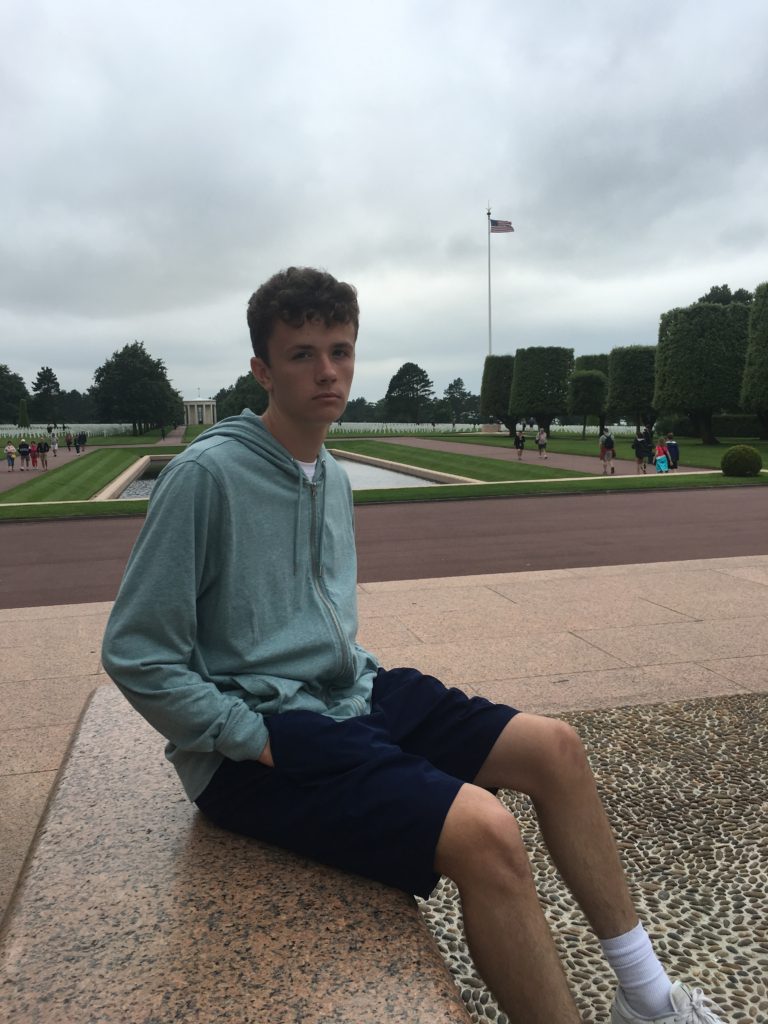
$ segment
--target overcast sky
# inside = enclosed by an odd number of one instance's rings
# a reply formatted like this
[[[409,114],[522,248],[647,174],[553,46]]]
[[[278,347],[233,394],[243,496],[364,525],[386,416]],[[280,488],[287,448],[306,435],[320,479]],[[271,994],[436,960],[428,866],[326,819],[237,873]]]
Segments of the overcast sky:
[[[247,370],[250,351],[244,313],[249,295],[271,272],[293,263],[321,266],[358,287],[362,313],[354,396],[379,399],[402,362],[415,361],[429,373],[439,394],[457,376],[477,392],[488,347],[487,202],[516,232],[492,236],[493,352],[540,344],[569,345],[579,353],[604,352],[617,344],[655,343],[660,312],[695,300],[715,283],[752,289],[768,277],[768,4],[763,0],[599,0],[472,0],[282,0],[154,1],[112,5],[101,0],[6,0],[0,7],[0,127],[5,144],[0,170],[0,359],[30,384],[43,364],[53,368],[65,390],[90,387],[94,369],[126,343],[142,339],[184,397],[210,396]]]

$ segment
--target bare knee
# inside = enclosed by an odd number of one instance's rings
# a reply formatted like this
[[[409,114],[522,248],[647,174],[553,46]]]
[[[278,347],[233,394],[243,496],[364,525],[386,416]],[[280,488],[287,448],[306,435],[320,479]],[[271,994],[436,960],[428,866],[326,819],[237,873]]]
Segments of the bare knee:
[[[561,720],[550,719],[552,736],[551,741],[554,764],[558,770],[567,774],[576,771],[583,771],[588,765],[586,753],[582,740],[574,728]]]
[[[467,784],[459,792],[446,818],[436,851],[435,869],[455,881],[460,888],[477,880],[497,887],[505,881],[513,883],[530,879],[530,867],[518,825],[515,819],[494,796],[483,789]]]
[[[530,795],[534,800],[558,793],[565,793],[592,780],[591,772],[583,745],[576,731],[564,721],[542,716],[520,713],[509,722],[474,781],[477,786],[509,788]]]
[[[533,778],[531,787],[527,791],[534,800],[553,793],[579,789],[586,783],[590,785],[593,783],[592,773],[583,743],[577,732],[568,724],[559,720],[548,719],[546,742],[543,747],[540,770]]]

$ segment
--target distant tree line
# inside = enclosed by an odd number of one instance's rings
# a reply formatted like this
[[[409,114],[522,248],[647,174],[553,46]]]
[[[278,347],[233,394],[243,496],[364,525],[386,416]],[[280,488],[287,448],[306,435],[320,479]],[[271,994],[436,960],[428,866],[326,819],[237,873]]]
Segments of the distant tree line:
[[[374,403],[362,398],[350,399],[342,418],[348,422],[472,423],[480,421],[480,399],[466,388],[461,378],[456,378],[445,389],[441,398],[435,395],[433,383],[424,369],[412,362],[405,362],[392,377],[384,397]],[[215,397],[218,418],[238,414],[247,407],[259,415],[267,407],[267,394],[250,374],[242,375],[231,387],[222,389]]]
[[[603,429],[608,418],[614,421],[623,419],[634,425],[653,424],[659,416],[685,418],[687,428],[709,444],[718,444],[715,429],[716,417],[726,414],[752,414],[752,425],[762,438],[768,438],[768,283],[760,284],[753,293],[741,288],[732,293],[728,285],[716,286],[688,307],[671,309],[661,315],[657,345],[632,345],[613,348],[610,353],[575,357],[572,349],[557,347],[522,348],[513,355],[487,356],[480,396],[481,415],[514,429],[515,423],[532,419],[549,431],[553,419],[572,422],[575,416],[585,427],[590,417]],[[742,416],[738,421],[745,433],[750,421]]]
[[[590,418],[603,428],[607,420],[624,419],[634,425],[653,424],[659,416],[683,418],[705,443],[716,443],[716,417],[728,414],[744,428],[754,425],[762,438],[768,439],[768,282],[758,285],[754,293],[742,288],[732,292],[728,285],[715,286],[690,306],[669,310],[661,315],[657,345],[619,346],[604,354],[575,356],[571,347],[524,347],[513,354],[486,357],[480,395],[472,394],[458,377],[438,396],[426,371],[414,362],[405,362],[391,378],[385,396],[374,402],[358,397],[349,402],[343,419],[354,422],[479,423],[481,419],[499,421],[512,430],[517,422],[532,419],[549,430],[554,419],[586,425]],[[164,362],[151,356],[142,342],[136,341],[115,352],[95,371],[93,385],[85,392],[62,390],[52,367],[42,366],[30,388],[7,364],[0,364],[0,421],[26,426],[30,423],[130,422],[136,434],[160,425],[184,422],[182,397],[169,382]],[[218,418],[239,414],[246,407],[260,414],[267,406],[267,394],[249,373],[215,395]]]
[[[162,360],[152,358],[142,342],[135,341],[115,352],[95,371],[93,385],[85,392],[62,390],[52,367],[42,366],[29,392],[21,376],[4,364],[0,364],[0,422],[15,423],[21,427],[29,426],[31,422],[52,424],[102,422],[132,423],[134,433],[140,434],[154,427],[184,422],[182,395],[172,387]]]

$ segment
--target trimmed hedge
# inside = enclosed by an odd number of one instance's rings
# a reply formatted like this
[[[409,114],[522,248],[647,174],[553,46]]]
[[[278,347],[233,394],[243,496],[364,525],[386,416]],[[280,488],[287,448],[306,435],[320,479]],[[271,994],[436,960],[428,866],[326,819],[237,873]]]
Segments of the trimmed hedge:
[[[697,436],[696,428],[692,421],[688,417],[667,415],[658,417],[654,425],[654,433],[667,435],[666,434],[671,432],[678,436],[687,437],[693,437]]]
[[[744,413],[713,415],[713,430],[715,434],[724,437],[760,437],[760,423],[758,415]]]
[[[486,422],[497,420],[501,421],[510,431],[514,429],[514,419],[509,416],[509,403],[514,367],[514,357],[510,355],[488,355],[485,360],[480,395],[480,413]]]
[[[724,475],[728,476],[741,477],[757,476],[762,469],[762,458],[759,451],[749,445],[735,445],[727,450],[724,454],[721,461],[721,469]]]

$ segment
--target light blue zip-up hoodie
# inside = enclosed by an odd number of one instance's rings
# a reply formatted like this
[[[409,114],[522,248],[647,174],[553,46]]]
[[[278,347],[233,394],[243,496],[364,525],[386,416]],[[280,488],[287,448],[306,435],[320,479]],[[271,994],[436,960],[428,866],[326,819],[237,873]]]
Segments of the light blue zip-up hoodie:
[[[357,644],[356,570],[351,489],[346,475],[323,447],[320,454],[314,484],[253,413],[248,410],[205,431],[162,472],[155,487],[144,526],[132,552],[103,638],[103,666],[131,703],[168,741],[166,752],[192,801],[200,795],[225,757],[234,760],[256,760],[269,739],[263,716],[297,709],[312,710],[340,720],[369,712],[373,678],[379,666],[375,658]]]

